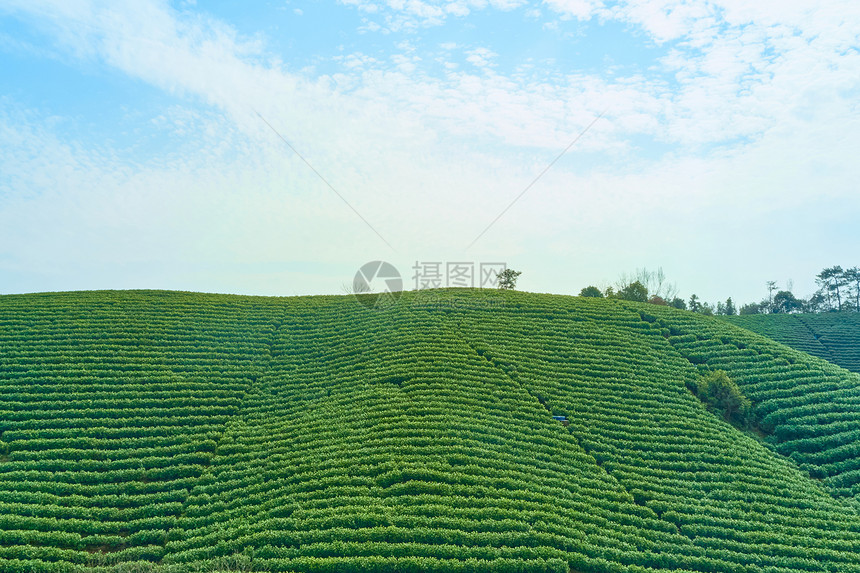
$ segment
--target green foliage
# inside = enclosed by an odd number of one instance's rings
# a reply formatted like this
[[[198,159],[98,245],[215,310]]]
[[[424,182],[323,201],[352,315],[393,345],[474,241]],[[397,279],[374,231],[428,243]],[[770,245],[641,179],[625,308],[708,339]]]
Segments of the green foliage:
[[[737,314],[737,310],[733,302],[731,296],[724,302],[718,302],[715,311],[716,314],[722,316],[732,316]]]
[[[700,312],[702,308],[702,304],[699,298],[696,294],[691,294],[688,304],[688,309],[693,312]]]
[[[695,394],[711,408],[721,413],[726,420],[746,425],[752,404],[742,393],[736,383],[729,378],[724,370],[715,370],[700,378],[695,384]]]
[[[623,289],[636,281],[643,286],[647,292],[648,298],[655,297],[659,300],[670,300],[676,296],[677,292],[677,286],[668,280],[662,268],[658,266],[657,270],[651,270],[644,268],[637,268],[632,274],[625,273],[621,275],[616,283],[618,290]]]
[[[583,297],[600,298],[604,296],[602,292],[597,287],[593,286],[589,286],[584,288],[580,291],[579,296]]]
[[[766,309],[765,306],[760,303],[748,303],[743,305],[742,305],[739,311],[739,315],[752,315],[764,313]]]
[[[737,311],[736,307],[731,297],[728,297],[725,303],[724,308],[724,314],[730,316],[736,315]]]
[[[835,298],[836,302],[836,310],[843,311],[843,302],[844,288],[850,284],[849,280],[841,266],[837,265],[823,269],[816,277],[816,281],[825,293]]]
[[[853,300],[853,308],[856,312],[860,312],[860,267],[853,267],[845,270],[843,275],[846,285],[849,289],[849,293]]]
[[[787,313],[798,312],[816,313],[840,311],[860,311],[860,268],[856,267],[843,269],[840,265],[825,268],[815,276],[815,281],[819,287],[818,291],[807,299],[799,299],[791,292],[791,288],[779,291],[776,281],[767,281],[768,297],[760,302],[746,305],[741,309],[741,314]]]
[[[498,289],[511,290],[515,289],[518,278],[522,273],[522,272],[511,269],[504,269],[498,276]]]
[[[774,313],[784,313],[786,314],[799,311],[802,309],[802,302],[795,297],[790,291],[779,291],[773,298],[772,308]]]
[[[648,302],[648,290],[640,281],[635,281],[629,284],[628,284],[618,291],[615,296],[621,299],[636,302]]]

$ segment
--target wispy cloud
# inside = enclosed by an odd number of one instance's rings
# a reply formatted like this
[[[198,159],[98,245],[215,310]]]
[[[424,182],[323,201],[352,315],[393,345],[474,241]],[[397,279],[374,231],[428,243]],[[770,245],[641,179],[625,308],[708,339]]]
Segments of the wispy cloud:
[[[513,10],[526,4],[526,0],[386,0],[379,1],[364,0],[339,0],[342,4],[354,7],[363,12],[381,16],[385,22],[385,29],[389,31],[413,31],[424,28],[443,25],[449,18],[462,18],[473,12],[488,9],[507,11]]]
[[[606,271],[672,262],[682,284],[696,281],[706,270],[694,258],[696,249],[710,253],[721,223],[732,229],[731,250],[759,237],[739,222],[757,223],[783,237],[779,221],[766,220],[768,212],[803,213],[821,226],[835,204],[843,213],[857,213],[855,157],[860,146],[860,56],[857,52],[860,9],[850,2],[834,2],[815,10],[807,3],[549,1],[537,10],[520,2],[346,2],[340,9],[357,10],[393,35],[389,50],[343,52],[324,75],[291,69],[264,34],[248,36],[211,15],[157,1],[133,3],[6,1],[1,10],[43,34],[53,45],[37,47],[73,65],[94,63],[172,95],[174,103],[149,119],[152,127],[179,142],[178,148],[145,161],[111,145],[63,135],[46,123],[44,112],[8,97],[0,103],[0,221],[7,268],[26,274],[83,261],[103,265],[102,279],[124,260],[163,266],[157,286],[170,286],[177,267],[200,268],[198,278],[186,276],[185,289],[219,273],[204,265],[312,260],[348,267],[378,256],[385,246],[320,186],[314,174],[283,148],[253,113],[256,108],[402,252],[426,257],[461,256],[460,249],[596,115],[607,108],[606,118],[523,199],[476,253],[495,259],[523,257],[546,279],[533,287],[549,291]],[[661,57],[635,73],[605,74],[555,64],[509,67],[500,44],[433,39],[425,44],[419,32],[480,11],[522,11],[525,18],[562,27],[616,22],[628,27],[633,40],[661,46]],[[338,290],[341,280],[283,275],[281,279],[303,281],[302,292]],[[581,276],[569,268],[550,278],[559,259],[582,259]],[[786,262],[779,248],[762,245],[764,259]],[[741,266],[729,277],[740,281],[750,269]]]

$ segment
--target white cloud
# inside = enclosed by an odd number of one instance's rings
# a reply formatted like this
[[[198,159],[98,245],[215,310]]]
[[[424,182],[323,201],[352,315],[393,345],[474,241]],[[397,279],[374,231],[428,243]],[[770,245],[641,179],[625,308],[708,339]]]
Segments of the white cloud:
[[[603,2],[599,0],[545,0],[544,4],[548,6],[553,10],[562,14],[568,17],[574,17],[580,20],[588,20],[595,16],[598,11],[603,9]]]
[[[444,7],[445,12],[456,17],[464,17],[470,14],[471,11],[469,7],[469,3],[461,0],[462,1],[456,1],[450,2]]]
[[[493,62],[498,55],[490,49],[483,47],[468,51],[467,54],[466,61],[479,68],[489,68],[495,65]]]
[[[615,18],[627,21],[642,26],[651,36],[654,40],[660,43],[682,38],[698,31],[705,31],[710,35],[717,31],[717,18],[715,14],[716,8],[713,4],[706,2],[687,2],[679,0],[630,0],[617,7],[609,8],[603,15],[611,14]]]
[[[386,19],[386,29],[393,30],[415,30],[420,28],[438,26],[444,24],[449,17],[462,18],[467,16],[474,11],[484,10],[490,7],[497,10],[508,11],[518,8],[526,4],[526,0],[447,0],[388,0],[378,3],[374,3],[367,0],[338,0],[343,4],[355,7],[363,12],[384,14]]]

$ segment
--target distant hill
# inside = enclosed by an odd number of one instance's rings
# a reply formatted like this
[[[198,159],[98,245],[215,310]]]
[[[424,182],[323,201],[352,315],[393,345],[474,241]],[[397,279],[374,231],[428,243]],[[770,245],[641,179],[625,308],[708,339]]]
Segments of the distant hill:
[[[93,292],[0,296],[0,571],[369,571],[622,572],[676,571],[774,573],[803,571],[860,572],[860,376],[716,318],[652,305],[610,300],[496,291],[444,290],[406,293],[387,310],[371,309],[374,295],[273,298],[148,291]],[[757,425],[750,431],[733,427],[688,390],[709,369],[724,369],[752,402]]]
[[[736,316],[727,318],[735,324],[764,335],[784,344],[825,359],[854,372],[860,372],[860,313],[845,312],[841,313],[806,314],[777,314]]]

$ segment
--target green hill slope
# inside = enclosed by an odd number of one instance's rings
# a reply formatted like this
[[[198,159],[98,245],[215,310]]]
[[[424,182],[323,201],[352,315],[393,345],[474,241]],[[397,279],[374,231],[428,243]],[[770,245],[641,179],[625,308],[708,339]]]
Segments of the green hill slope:
[[[124,570],[417,571],[750,571],[860,571],[860,518],[855,500],[860,421],[860,376],[716,319],[649,305],[545,295],[452,290],[405,294],[394,308],[370,311],[350,297],[259,298],[156,292],[116,292],[2,296],[0,304],[0,571]],[[704,406],[687,388],[709,367],[726,369],[753,401],[767,441],[737,430]],[[567,427],[552,416],[567,416]]]
[[[769,337],[791,347],[825,359],[849,370],[860,373],[860,313],[845,313],[807,314],[791,314],[749,315],[730,317],[732,323]]]

